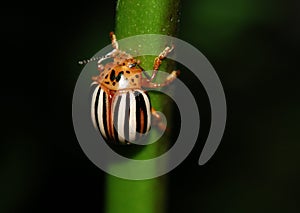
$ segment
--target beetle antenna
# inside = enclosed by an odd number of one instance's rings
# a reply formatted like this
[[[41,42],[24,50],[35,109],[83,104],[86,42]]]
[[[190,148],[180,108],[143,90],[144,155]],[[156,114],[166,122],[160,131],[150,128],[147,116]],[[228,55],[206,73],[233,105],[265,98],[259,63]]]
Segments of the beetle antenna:
[[[80,65],[89,63],[90,62],[98,60],[102,58],[103,57],[92,57],[94,58],[79,61],[78,62]]]
[[[98,59],[98,64],[99,64],[103,61],[109,58],[112,58],[114,56],[115,52],[117,52],[116,49],[113,50],[104,56],[100,57],[94,57],[90,59],[79,61],[77,62],[82,65],[82,64],[86,64],[93,61],[97,61]]]

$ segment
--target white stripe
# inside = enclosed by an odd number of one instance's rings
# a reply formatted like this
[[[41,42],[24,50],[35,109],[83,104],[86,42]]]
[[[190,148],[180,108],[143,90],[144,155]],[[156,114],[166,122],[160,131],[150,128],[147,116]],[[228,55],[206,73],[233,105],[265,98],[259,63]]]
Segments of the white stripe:
[[[151,122],[151,115],[150,102],[148,97],[145,92],[141,91],[141,93],[143,96],[145,103],[147,111],[147,126],[146,133],[150,130]]]
[[[111,119],[111,123],[112,135],[114,138],[115,139],[116,139],[115,136],[116,138],[115,134],[114,129],[117,129],[115,122],[115,115],[116,105],[118,98],[119,94],[118,96],[118,93],[116,93],[112,101],[111,112],[112,117]]]
[[[118,121],[117,125],[118,137],[120,142],[125,142],[124,123],[125,125],[125,113],[129,113],[127,112],[125,112],[126,106],[126,93],[125,93],[121,95],[121,99],[118,111]]]
[[[103,90],[100,91],[100,96],[98,100],[99,100],[97,112],[98,112],[98,118],[97,118],[99,121],[100,130],[104,138],[108,138],[107,137],[105,133],[104,126],[103,117],[106,117],[106,115],[103,115],[103,107],[106,107],[106,103],[103,103],[103,95],[105,95],[105,91]]]
[[[135,97],[133,92],[130,92],[130,108],[129,125],[129,140],[130,142],[135,141],[136,137],[136,102]]]
[[[97,129],[98,131],[97,123],[96,125],[95,110],[94,112],[95,108],[95,105],[96,97],[98,90],[100,87],[96,87],[93,93],[92,97],[91,110],[91,114],[92,122],[96,130]]]
[[[91,83],[90,87],[91,87],[96,84],[100,84],[99,83],[94,81],[94,82]]]

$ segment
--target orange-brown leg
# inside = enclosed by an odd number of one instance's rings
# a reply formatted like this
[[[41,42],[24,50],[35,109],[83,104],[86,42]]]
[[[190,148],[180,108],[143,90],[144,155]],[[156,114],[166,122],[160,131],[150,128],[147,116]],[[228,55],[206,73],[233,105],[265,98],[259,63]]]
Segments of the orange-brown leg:
[[[114,32],[110,32],[110,35],[112,46],[114,49],[118,49],[118,43],[116,38],[116,34],[115,36]]]
[[[165,122],[163,121],[161,117],[153,107],[152,106],[151,111],[153,119],[153,123],[152,123],[153,125],[158,127],[161,131],[165,131],[167,127]]]
[[[100,73],[104,70],[104,66],[102,64],[98,64],[98,70]]]
[[[153,71],[152,75],[148,81],[153,81],[154,77],[155,78],[159,68],[161,64],[163,59],[165,59],[168,54],[174,49],[173,45],[172,47],[167,47],[160,53],[158,57],[155,58],[153,67]]]
[[[157,83],[151,82],[147,79],[142,79],[142,87],[151,88],[157,88],[166,86],[174,81],[180,73],[179,69],[178,71],[172,71],[172,73],[168,75],[164,82],[160,83]]]
[[[104,70],[104,66],[102,65],[102,61],[103,61],[109,58],[113,57],[114,54],[117,50],[118,52],[118,43],[115,35],[112,31],[110,34],[110,35],[112,46],[115,49],[104,56],[100,58],[98,58],[98,69],[100,73]]]

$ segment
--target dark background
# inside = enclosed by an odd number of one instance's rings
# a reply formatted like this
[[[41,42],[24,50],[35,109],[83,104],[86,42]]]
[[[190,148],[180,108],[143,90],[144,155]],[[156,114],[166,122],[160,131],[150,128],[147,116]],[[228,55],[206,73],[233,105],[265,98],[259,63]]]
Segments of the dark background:
[[[299,94],[298,61],[300,31],[299,26],[299,1],[219,0],[185,1],[182,7],[179,37],[198,48],[209,60],[216,70],[223,84],[228,104],[228,117],[225,134],[219,148],[211,160],[205,165],[200,167],[197,163],[203,145],[204,133],[188,158],[169,174],[170,183],[168,204],[170,212],[292,212],[298,211],[299,189]],[[109,43],[108,34],[114,28],[115,4],[113,0],[91,5],[82,2],[76,7],[71,6],[65,7],[59,6],[34,9],[18,5],[1,7],[1,42],[3,58],[1,73],[1,114],[2,128],[0,152],[0,212],[46,212],[51,211],[102,212],[104,203],[105,174],[88,160],[77,142],[72,125],[71,109],[73,89],[82,68],[77,65],[77,61],[92,56],[100,49]]]

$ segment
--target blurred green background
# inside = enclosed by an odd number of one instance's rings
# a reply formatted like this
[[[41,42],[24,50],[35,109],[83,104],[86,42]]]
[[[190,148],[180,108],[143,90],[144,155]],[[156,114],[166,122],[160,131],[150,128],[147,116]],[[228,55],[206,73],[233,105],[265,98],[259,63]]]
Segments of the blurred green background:
[[[299,67],[298,63],[300,30],[299,1],[219,0],[194,0],[182,2],[180,29],[179,37],[198,48],[209,60],[216,70],[224,87],[228,106],[228,119],[225,133],[220,146],[211,160],[205,165],[200,167],[197,163],[205,140],[209,123],[209,109],[204,91],[198,81],[190,81],[188,73],[182,72],[181,78],[188,83],[197,98],[203,124],[197,144],[187,159],[169,174],[168,195],[168,212],[294,212],[299,211],[299,133]],[[108,1],[91,4],[82,3],[75,6],[58,6],[45,10],[31,11],[24,7],[3,7],[1,13],[1,25],[3,53],[11,58],[3,64],[3,70],[13,70],[3,79],[1,96],[3,109],[2,122],[5,129],[1,135],[0,158],[0,212],[46,212],[50,211],[103,212],[105,193],[105,174],[88,160],[82,151],[76,139],[72,125],[71,109],[73,89],[82,68],[76,64],[78,60],[88,58],[109,43],[108,33],[114,29],[115,1]],[[5,113],[11,109],[13,113]]]

